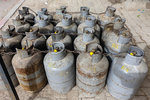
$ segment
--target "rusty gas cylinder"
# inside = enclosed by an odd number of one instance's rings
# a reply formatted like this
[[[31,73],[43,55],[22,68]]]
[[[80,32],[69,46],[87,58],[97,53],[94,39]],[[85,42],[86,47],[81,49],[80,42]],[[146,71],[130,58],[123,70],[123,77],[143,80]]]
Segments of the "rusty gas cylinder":
[[[30,25],[34,25],[34,20],[35,16],[31,13],[29,11],[30,8],[26,7],[22,7],[22,10],[18,10],[20,16],[23,18],[24,22],[26,22],[30,24]]]
[[[69,34],[70,35],[72,34],[70,33],[74,33],[71,35],[76,35],[77,29],[77,25],[73,22],[72,17],[70,14],[64,14],[63,17],[62,21],[57,24],[56,26],[60,26],[63,27],[64,31],[65,32]]]
[[[64,44],[59,42],[54,42],[52,45],[51,51],[49,53],[48,52],[44,58],[44,65],[46,73],[50,87],[54,90],[59,93],[65,94],[67,93],[74,87],[75,83],[75,61],[74,56],[73,54],[68,52],[69,51],[66,51]]]
[[[115,13],[116,9],[114,7],[108,6],[104,14],[101,14],[98,16],[100,21],[101,28],[104,29],[105,25],[110,24],[108,23],[113,23],[116,16]]]
[[[112,65],[108,76],[107,83],[107,87],[110,94],[114,97],[118,99],[124,100],[128,100],[132,98],[136,93],[144,80],[148,72],[148,68],[146,64],[143,60],[144,53],[143,50],[137,47],[133,46],[132,45],[129,49],[129,50],[125,57],[121,57],[115,58]]]
[[[81,24],[81,23],[85,22],[86,18],[89,14],[89,8],[84,6],[82,7],[80,7],[80,15],[76,20],[77,25]]]
[[[94,44],[90,44],[88,47],[88,52],[84,53],[81,53],[77,58],[76,66],[77,64],[76,73],[76,83],[79,88],[84,92],[90,94],[91,96],[95,96],[102,91],[103,87],[105,86],[105,82],[107,74],[109,63],[107,59],[104,55],[100,54],[103,52],[101,46],[95,43]]]
[[[47,81],[44,70],[43,65],[43,57],[42,53],[37,53],[39,52],[35,53],[31,51],[23,50],[21,50],[17,49],[17,55],[16,53],[12,60],[12,64],[13,66],[18,79],[21,86],[24,90],[29,91],[36,92],[40,90],[46,85]]]
[[[78,27],[77,32],[78,30],[78,35],[79,35],[83,34],[84,30],[84,28],[88,27],[89,28],[93,28],[95,30],[95,34],[99,39],[100,37],[101,32],[100,34],[101,30],[100,27],[97,23],[96,25],[96,17],[91,15],[88,15],[86,18],[85,22],[81,23]]]
[[[31,26],[30,32],[26,32],[26,36],[23,38],[21,43],[22,47],[22,48],[27,49],[32,47],[32,46],[38,49],[43,50],[45,49],[46,45],[45,41],[46,43],[46,37],[44,35],[40,36],[38,36],[37,32],[38,34],[38,27],[34,27],[36,26],[32,27]]]
[[[95,30],[92,28],[85,28],[84,31],[85,32],[81,35],[77,36],[75,40],[74,41],[74,49],[81,52],[86,52],[86,47],[88,44],[95,43],[100,43],[99,39],[95,36],[94,37]]]
[[[24,33],[29,31],[30,29],[30,24],[24,21],[23,18],[19,17],[21,16],[19,15],[14,19],[12,19],[13,23],[14,27],[15,25],[16,32],[20,33]]]
[[[47,39],[46,46],[47,44],[47,49],[50,49],[52,45],[52,43],[56,42],[60,42],[64,44],[66,49],[70,49],[73,48],[72,45],[72,40],[70,36],[65,33],[64,32],[63,28],[59,26],[56,26],[54,29],[55,32],[50,34],[52,35]]]
[[[35,23],[39,23],[37,22],[41,19],[39,19],[41,15],[45,15],[48,16],[47,22],[50,23],[51,23],[51,21],[53,18],[53,16],[49,14],[48,13],[47,8],[41,8],[40,12],[39,10],[36,17],[35,18]]]
[[[37,23],[33,26],[37,26],[39,29],[39,33],[51,35],[49,34],[54,31],[53,30],[54,27],[52,23],[50,23],[49,19],[49,15],[40,14],[40,12],[38,12],[38,16],[39,18],[38,23]]]

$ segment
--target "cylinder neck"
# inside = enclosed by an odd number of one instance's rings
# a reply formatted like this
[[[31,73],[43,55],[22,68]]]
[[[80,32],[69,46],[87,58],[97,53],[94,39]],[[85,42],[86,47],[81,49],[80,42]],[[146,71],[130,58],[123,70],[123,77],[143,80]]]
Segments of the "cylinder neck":
[[[21,58],[25,58],[29,57],[28,52],[25,50],[16,49],[17,53],[20,57]]]
[[[89,27],[94,27],[96,22],[96,18],[94,16],[88,15],[85,21],[85,24]]]
[[[126,20],[121,18],[122,17],[117,17],[115,20],[113,28],[115,30],[119,30],[123,28]]]
[[[32,40],[33,39],[37,39],[37,35],[38,29],[37,27],[32,27],[30,30],[30,32],[26,32],[26,35],[28,39]]]
[[[63,28],[58,26],[56,27],[55,27],[54,31],[56,32],[51,34],[53,42],[57,42],[65,38],[66,34],[64,32]]]
[[[94,38],[94,29],[92,28],[85,28],[84,30],[83,37],[83,41],[86,42],[92,41]]]
[[[41,10],[42,14],[46,14],[47,12],[47,8],[41,8]]]
[[[53,51],[50,52],[52,60],[55,61],[61,60],[66,56],[67,52],[66,52],[64,44],[59,42],[56,42],[52,44],[52,48],[50,49]]]
[[[113,7],[108,6],[105,13],[107,15],[105,16],[112,17],[116,14],[115,13],[116,9]]]
[[[48,25],[47,19],[48,21],[48,16],[44,15],[40,14],[42,15],[39,15],[39,19],[38,24],[39,22],[39,27],[44,27]]]
[[[102,59],[102,55],[100,54],[93,54],[92,57],[92,63],[97,63]]]
[[[133,46],[131,46],[125,58],[124,63],[126,63],[132,65],[139,65],[141,62],[143,58],[144,52],[143,50],[137,47]]]
[[[89,8],[87,7],[81,7],[80,10],[81,16],[87,17],[85,16],[89,15]]]
[[[68,26],[71,25],[72,21],[72,16],[69,14],[64,14],[62,21],[62,23],[64,26]]]
[[[125,30],[123,31],[121,31],[119,36],[118,43],[123,44],[128,44],[130,42],[131,38],[131,33],[129,31]]]

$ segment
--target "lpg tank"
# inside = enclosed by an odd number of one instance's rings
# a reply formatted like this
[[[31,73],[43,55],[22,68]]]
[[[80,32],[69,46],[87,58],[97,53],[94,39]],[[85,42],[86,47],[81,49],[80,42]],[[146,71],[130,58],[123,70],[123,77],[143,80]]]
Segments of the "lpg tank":
[[[78,27],[78,35],[79,35],[83,34],[84,30],[85,27],[86,29],[86,27],[95,29],[95,35],[99,38],[100,38],[100,34],[101,30],[99,25],[97,24],[96,23],[96,17],[91,15],[88,15],[86,18],[85,22],[81,23]]]
[[[50,87],[57,92],[60,93],[64,94],[68,92],[74,87],[75,83],[75,60],[73,54],[66,51],[65,48],[64,44],[59,42],[56,42],[52,44],[52,47],[50,52],[46,54],[46,56],[44,58],[44,65],[46,73]]]
[[[36,49],[44,50],[46,46],[46,42],[45,44],[46,40],[46,37],[44,35],[40,36],[38,36],[37,32],[38,34],[38,27],[34,27],[36,26],[32,27],[31,26],[30,32],[26,32],[26,36],[23,38],[21,43],[22,47],[22,48],[27,49],[33,47],[38,48]]]
[[[114,97],[118,99],[124,100],[128,100],[135,95],[135,94],[141,85],[141,84],[146,76],[148,71],[148,68],[146,64],[143,60],[144,51],[139,48],[134,46],[131,46],[125,58],[119,57],[114,60],[109,73],[107,81],[107,87],[110,94]]]
[[[114,7],[108,6],[104,14],[99,15],[98,17],[100,21],[101,28],[104,29],[105,25],[110,24],[108,23],[113,23],[116,16],[115,13],[116,9]]]
[[[59,26],[56,26],[54,29],[55,33],[51,33],[51,36],[47,39],[46,46],[47,44],[47,49],[50,49],[53,42],[60,42],[64,44],[66,49],[70,49],[73,48],[72,45],[72,40],[70,36],[65,33],[64,32],[63,28]]]
[[[77,64],[76,73],[76,83],[77,85],[82,91],[90,94],[90,96],[95,96],[102,91],[103,87],[105,86],[105,82],[107,74],[109,63],[107,59],[104,55],[102,55],[103,50],[102,50],[101,46],[95,43],[96,44],[89,44],[91,45],[87,46],[91,48],[87,50],[89,51],[85,53],[82,53],[77,57],[77,61],[76,66]]]
[[[35,52],[24,50],[17,49],[17,55],[16,53],[12,60],[12,64],[14,68],[16,74],[20,84],[23,89],[27,91],[36,92],[40,90],[46,85],[47,81],[44,70],[43,65],[43,57],[42,53],[38,52],[35,53]]]
[[[89,14],[89,8],[84,6],[82,7],[80,7],[80,14],[79,18],[76,19],[77,26],[78,25],[82,23],[85,22],[86,18]]]
[[[100,43],[98,38],[95,36],[94,37],[95,30],[92,28],[85,28],[84,31],[85,32],[81,35],[77,36],[75,40],[74,41],[74,49],[81,52],[86,52],[86,47],[88,44],[95,43]]]

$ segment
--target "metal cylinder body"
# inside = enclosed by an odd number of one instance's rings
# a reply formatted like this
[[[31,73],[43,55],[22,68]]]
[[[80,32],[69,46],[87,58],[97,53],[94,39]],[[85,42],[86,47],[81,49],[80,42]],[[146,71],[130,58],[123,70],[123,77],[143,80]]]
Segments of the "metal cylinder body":
[[[74,87],[75,83],[75,61],[74,57],[72,53],[68,53],[65,49],[63,44],[59,42],[56,42],[52,44],[53,49],[54,51],[47,53],[45,57],[44,58],[44,65],[46,73],[50,87],[57,92],[60,93],[64,94],[68,92]],[[57,50],[59,51],[56,51]]]
[[[14,56],[12,60],[12,64],[16,73],[18,79],[20,84],[23,88],[24,90],[29,91],[36,92],[40,90],[46,85],[47,81],[44,70],[43,65],[43,57],[42,53],[28,54],[30,53],[25,50],[17,50],[17,54]]]
[[[105,82],[107,74],[109,63],[106,57],[101,55],[101,54],[82,53],[77,57],[77,59],[76,66],[77,64],[76,73],[76,83],[78,87],[82,90],[87,93],[89,93],[92,95],[90,96],[95,96],[103,90],[101,89],[105,86]]]
[[[136,47],[131,46],[131,47],[125,58],[123,58],[119,57],[114,60],[109,73],[107,81],[107,87],[110,94],[114,97],[118,99],[124,100],[128,100],[136,94],[134,93],[136,93],[147,74],[148,70],[146,63],[142,60],[144,52],[140,49]]]

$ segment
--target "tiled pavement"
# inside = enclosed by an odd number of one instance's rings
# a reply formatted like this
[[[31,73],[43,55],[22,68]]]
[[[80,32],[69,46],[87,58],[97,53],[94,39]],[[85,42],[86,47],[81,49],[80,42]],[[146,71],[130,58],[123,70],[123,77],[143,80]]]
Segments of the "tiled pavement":
[[[127,0],[127,2],[120,4],[112,5],[117,8],[117,14],[121,15],[123,17],[127,19],[126,23],[130,30],[133,35],[134,40],[135,38],[136,45],[143,49],[145,52],[145,59],[147,63],[149,68],[150,68],[150,23],[149,25],[150,19],[150,10],[144,8],[147,0],[133,0],[133,3],[131,0]],[[26,92],[19,86],[16,89],[18,93],[21,100],[33,100],[31,99],[38,100],[117,100],[111,96],[107,91],[105,88],[99,95],[94,98],[89,97],[89,95],[85,94],[76,87],[73,88],[69,93],[65,95],[59,94],[52,90],[51,90],[49,86],[47,85],[43,90],[38,93],[32,94],[34,93]],[[84,1],[80,0],[62,0],[64,1],[56,0],[36,0],[36,2],[33,0],[26,0],[23,4],[23,6],[27,6],[32,8],[32,9],[36,11],[38,10],[42,7],[47,7],[49,11],[55,11],[56,8],[59,8],[59,6],[64,5],[68,6],[68,11],[78,11],[80,6],[86,6],[90,7],[92,12],[100,12],[105,10],[107,6],[111,4],[105,0],[88,0]],[[150,70],[143,84],[137,93],[132,99],[133,100],[150,100]],[[0,92],[0,100],[9,100],[10,98],[7,92]],[[11,23],[11,18],[6,25],[4,26],[6,26]],[[12,17],[13,18],[16,16],[16,12]],[[144,12],[138,11],[139,9],[143,11],[144,9]]]

